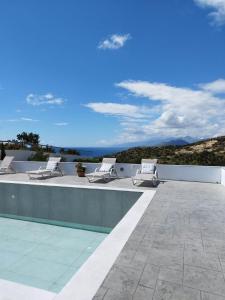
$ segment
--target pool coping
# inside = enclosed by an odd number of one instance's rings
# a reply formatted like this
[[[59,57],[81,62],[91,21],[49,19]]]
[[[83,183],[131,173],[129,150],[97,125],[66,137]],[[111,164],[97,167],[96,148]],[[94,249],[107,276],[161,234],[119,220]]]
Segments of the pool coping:
[[[74,275],[71,279],[58,294],[53,293],[48,291],[1,279],[0,280],[0,287],[1,293],[0,300],[5,296],[10,296],[9,300],[23,300],[27,299],[38,300],[72,300],[76,299],[83,300],[91,300],[98,290],[120,253],[151,201],[156,192],[155,190],[137,189],[131,189],[111,187],[89,186],[65,184],[18,181],[13,181],[5,180],[0,182],[5,183],[46,186],[70,187],[83,189],[127,191],[142,193],[136,202],[106,238],[97,248],[94,252]],[[5,293],[10,290],[10,295]]]
[[[138,200],[101,244],[98,247],[95,251],[66,285],[62,290],[53,300],[72,300],[76,299],[83,300],[91,300],[94,296],[100,287],[114,263],[122,250],[133,231],[149,205],[156,191],[147,191],[145,190]]]
[[[141,193],[149,190],[138,188],[140,189],[130,188],[123,188],[110,186],[99,186],[76,184],[64,184],[60,183],[38,182],[20,181],[6,180],[0,180],[0,184],[3,183],[21,184],[28,185],[33,185],[48,186],[65,187],[78,188],[83,189],[81,188],[88,189],[92,189],[109,190],[124,191],[137,192]],[[153,191],[152,189],[151,191]]]

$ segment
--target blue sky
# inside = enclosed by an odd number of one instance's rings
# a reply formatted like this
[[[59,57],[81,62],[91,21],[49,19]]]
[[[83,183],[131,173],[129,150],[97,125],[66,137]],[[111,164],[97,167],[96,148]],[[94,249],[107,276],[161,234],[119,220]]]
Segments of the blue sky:
[[[130,1],[98,0],[38,0],[0,0],[0,99],[1,103],[0,118],[0,139],[14,138],[20,131],[33,131],[39,133],[43,143],[65,146],[102,146],[122,144],[126,142],[143,141],[158,137],[181,137],[186,136],[205,137],[225,134],[225,0],[134,0]]]

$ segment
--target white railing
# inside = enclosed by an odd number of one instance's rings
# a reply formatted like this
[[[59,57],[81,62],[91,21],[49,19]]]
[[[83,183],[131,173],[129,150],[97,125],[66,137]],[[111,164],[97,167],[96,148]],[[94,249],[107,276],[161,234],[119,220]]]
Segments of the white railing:
[[[157,167],[158,169],[159,179],[164,180],[172,180],[195,181],[200,182],[219,183],[223,180],[224,183],[225,179],[225,168],[217,166],[206,166],[184,165],[160,165],[160,163]],[[46,162],[20,161],[13,161],[13,168],[18,172],[22,173],[31,170],[38,169],[41,165],[43,168],[46,164]],[[131,177],[135,175],[138,168],[140,168],[140,164],[120,164],[119,162],[116,166],[117,172],[119,177]],[[65,175],[75,175],[76,171],[75,167],[76,163],[74,162],[64,162],[60,163],[60,167],[63,171]],[[92,172],[101,164],[95,163],[83,163],[84,166],[86,166],[86,173]]]

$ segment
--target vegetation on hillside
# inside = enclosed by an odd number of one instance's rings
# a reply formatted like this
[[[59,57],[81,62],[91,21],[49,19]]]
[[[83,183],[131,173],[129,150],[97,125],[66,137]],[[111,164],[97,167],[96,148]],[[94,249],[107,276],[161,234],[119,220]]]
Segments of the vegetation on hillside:
[[[74,162],[81,162],[86,163],[84,162],[89,163],[98,163],[102,161],[102,158],[100,157],[93,157],[87,158],[83,157],[85,158],[78,158],[74,159]]]
[[[171,164],[210,165],[214,165],[225,166],[225,135],[220,137],[214,138],[206,140],[183,146],[172,146],[150,147],[138,147],[129,149],[125,151],[120,152],[116,154],[117,162],[122,163],[140,163],[142,158],[157,158],[159,163],[164,164]]]
[[[75,149],[66,148],[68,149],[61,148],[60,151],[61,154],[78,155],[80,155],[79,151]]]
[[[40,149],[35,152],[36,153],[32,155],[27,159],[30,161],[47,161],[49,157],[49,154],[47,154],[41,149]]]

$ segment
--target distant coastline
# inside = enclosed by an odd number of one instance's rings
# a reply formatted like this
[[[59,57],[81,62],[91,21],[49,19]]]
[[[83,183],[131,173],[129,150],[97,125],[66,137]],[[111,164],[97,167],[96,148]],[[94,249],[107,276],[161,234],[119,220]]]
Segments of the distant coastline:
[[[96,157],[102,157],[102,156],[114,154],[121,151],[126,150],[129,148],[127,147],[63,147],[65,150],[68,149],[75,149],[80,152],[80,157],[85,157],[89,158]],[[56,152],[58,153],[61,148],[61,147],[53,147]]]

